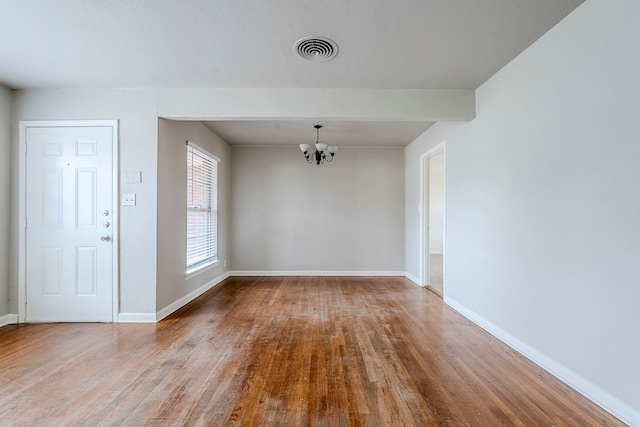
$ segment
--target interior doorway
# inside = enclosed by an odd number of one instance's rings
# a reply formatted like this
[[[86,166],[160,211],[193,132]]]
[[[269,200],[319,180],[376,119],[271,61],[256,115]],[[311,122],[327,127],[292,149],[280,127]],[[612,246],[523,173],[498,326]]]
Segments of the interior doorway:
[[[445,227],[445,143],[443,142],[422,156],[421,160],[422,192],[422,202],[421,206],[422,216],[422,266],[422,284],[443,298],[444,292]]]

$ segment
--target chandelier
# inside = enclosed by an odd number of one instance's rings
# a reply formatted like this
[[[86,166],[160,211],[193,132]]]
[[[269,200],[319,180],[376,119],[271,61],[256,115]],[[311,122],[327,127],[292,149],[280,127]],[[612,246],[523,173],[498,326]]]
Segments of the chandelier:
[[[333,160],[334,156],[338,149],[338,146],[327,146],[327,144],[319,143],[319,129],[322,128],[322,125],[313,125],[316,130],[316,137],[315,149],[311,151],[311,147],[310,144],[300,144],[299,146],[308,164],[315,162],[319,165],[325,162],[330,162]]]

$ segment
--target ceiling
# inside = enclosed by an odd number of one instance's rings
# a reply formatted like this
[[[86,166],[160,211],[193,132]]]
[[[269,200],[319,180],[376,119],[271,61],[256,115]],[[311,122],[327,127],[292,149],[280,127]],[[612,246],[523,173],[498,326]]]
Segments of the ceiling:
[[[316,131],[313,126],[318,123],[323,126],[319,131],[320,142],[339,146],[404,146],[415,139],[433,124],[433,122],[347,121],[325,121],[291,120],[287,121],[261,120],[256,121],[245,120],[241,121],[207,121],[203,123],[219,136],[235,145],[297,145],[303,143],[313,144],[316,139]]]
[[[1,0],[0,5],[0,83],[15,89],[139,87],[174,88],[335,88],[358,89],[475,89],[581,4],[583,0],[274,0],[270,1],[252,0]],[[320,138],[334,136],[337,144],[370,145],[405,145],[430,126],[432,122],[385,122],[331,121],[324,124]],[[231,144],[286,144],[314,139],[313,122],[281,121],[218,121],[205,123]],[[295,55],[292,46],[299,39],[309,35],[329,37],[337,43],[340,51],[333,60],[326,62],[307,61]]]

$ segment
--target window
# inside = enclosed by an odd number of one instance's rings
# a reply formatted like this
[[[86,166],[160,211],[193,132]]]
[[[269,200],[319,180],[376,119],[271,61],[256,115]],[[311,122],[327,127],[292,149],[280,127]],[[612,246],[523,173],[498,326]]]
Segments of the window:
[[[187,227],[186,250],[186,268],[188,273],[208,265],[217,260],[217,177],[218,159],[190,142],[187,142]]]

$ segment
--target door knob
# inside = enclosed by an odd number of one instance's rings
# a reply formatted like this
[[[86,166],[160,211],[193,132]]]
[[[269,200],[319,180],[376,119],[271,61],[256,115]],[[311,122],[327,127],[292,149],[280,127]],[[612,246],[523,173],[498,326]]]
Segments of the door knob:
[[[111,240],[111,237],[107,235],[102,235],[104,236],[101,236],[100,240],[107,242]]]

